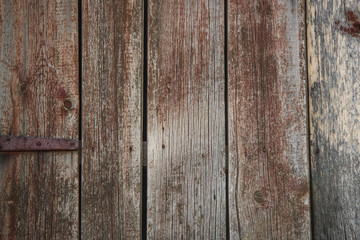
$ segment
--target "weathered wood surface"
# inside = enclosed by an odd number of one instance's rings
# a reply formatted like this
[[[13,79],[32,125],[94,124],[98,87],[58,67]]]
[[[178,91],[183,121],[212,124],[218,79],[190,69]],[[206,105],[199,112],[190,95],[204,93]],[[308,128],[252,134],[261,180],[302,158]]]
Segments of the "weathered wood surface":
[[[308,57],[310,101],[311,163],[313,194],[313,213],[314,235],[315,239],[360,239],[360,179],[359,175],[360,165],[359,159],[360,155],[359,146],[360,133],[359,129],[360,95],[360,9],[359,1],[355,0],[342,1],[338,0],[326,0],[322,1],[308,1],[308,18]]]
[[[306,1],[268,0],[253,0],[251,1],[230,1],[228,8],[228,77],[229,81],[228,96],[229,118],[229,194],[230,216],[230,239],[310,239],[309,189],[307,136],[306,75],[304,6]]]
[[[149,239],[225,239],[226,235],[225,139],[224,62],[224,1],[217,0],[211,1],[202,1],[188,0],[184,1],[162,0],[149,0],[149,39],[148,102],[148,216],[147,231]]]
[[[141,239],[141,178],[142,114],[142,76],[143,54],[142,50],[143,42],[143,1],[139,0],[123,1],[107,1],[83,0],[82,5],[82,41],[83,45],[82,84],[82,197],[81,209],[82,213],[82,239]]]
[[[78,26],[78,1],[18,1],[14,0],[8,1],[0,0],[0,135],[21,135],[45,137],[78,138]],[[78,189],[78,152],[53,152],[39,153],[0,153],[0,239],[78,239]]]

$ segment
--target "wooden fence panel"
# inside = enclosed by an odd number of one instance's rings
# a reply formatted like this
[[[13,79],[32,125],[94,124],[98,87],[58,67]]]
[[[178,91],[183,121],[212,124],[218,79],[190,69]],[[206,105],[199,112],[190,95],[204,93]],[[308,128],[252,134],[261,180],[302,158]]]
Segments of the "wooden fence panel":
[[[21,135],[47,137],[72,138],[78,138],[78,114],[79,110],[78,81],[78,1],[50,1],[46,0],[34,1],[8,1],[0,0],[0,9],[0,135]],[[77,239],[79,227],[78,220],[79,189],[78,176],[78,152],[34,152],[32,153],[0,153],[0,239]]]
[[[310,98],[311,164],[313,195],[314,239],[360,239],[360,193],[359,189],[360,183],[359,171],[360,167],[359,159],[360,155],[359,145],[360,133],[359,127],[360,107],[360,47],[359,43],[360,31],[360,6],[357,0],[344,0],[308,1],[308,59]]]
[[[191,0],[182,1],[166,0],[150,0],[149,5],[148,106],[148,216],[147,232],[149,239],[226,239],[226,188],[225,159],[225,98],[224,47],[224,1],[219,0],[209,1],[203,0],[199,1]]]
[[[118,1],[114,0],[110,1],[82,0],[82,41],[83,45],[82,104],[82,139],[83,143],[82,156],[82,199],[81,203],[82,217],[82,239],[141,239],[141,185],[142,163],[141,159],[142,143],[142,102],[143,28],[143,0]]]
[[[228,75],[229,83],[228,96],[229,118],[229,194],[230,216],[230,239],[310,239],[310,217],[307,133],[306,76],[304,9],[305,1],[269,0],[253,0],[251,1],[230,1],[228,8]]]

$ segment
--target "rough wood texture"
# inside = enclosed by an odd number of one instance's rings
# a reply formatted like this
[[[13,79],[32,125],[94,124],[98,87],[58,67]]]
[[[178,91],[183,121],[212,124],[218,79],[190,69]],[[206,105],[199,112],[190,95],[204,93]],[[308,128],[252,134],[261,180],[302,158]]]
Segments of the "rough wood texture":
[[[0,0],[0,9],[0,135],[21,135],[45,137],[78,138],[78,14],[77,1],[48,1],[44,0],[32,1]],[[78,234],[78,152],[54,152],[42,153],[0,153],[0,239],[78,239]]]
[[[142,109],[143,19],[143,1],[139,0],[119,1],[115,0],[111,1],[83,0],[83,17],[82,21],[83,31],[82,41],[83,45],[82,106],[82,138],[83,142],[82,157],[82,239],[141,239],[141,183]]]
[[[226,233],[225,141],[224,62],[224,1],[217,0],[211,1],[203,0],[199,1],[191,0],[182,1],[168,0],[149,0],[149,28],[148,115],[148,239],[225,239]]]
[[[359,159],[360,155],[359,146],[360,133],[359,129],[360,105],[360,73],[359,69],[360,63],[360,5],[358,0],[325,0],[321,1],[308,1],[308,56],[310,97],[311,163],[313,193],[314,239],[360,239],[360,193],[359,189],[360,183],[359,173],[360,167]]]
[[[231,0],[228,7],[228,64],[229,92],[228,96],[229,116],[229,194],[230,216],[230,239],[310,239],[308,158],[307,141],[307,126],[305,52],[304,1],[268,0],[236,1]]]

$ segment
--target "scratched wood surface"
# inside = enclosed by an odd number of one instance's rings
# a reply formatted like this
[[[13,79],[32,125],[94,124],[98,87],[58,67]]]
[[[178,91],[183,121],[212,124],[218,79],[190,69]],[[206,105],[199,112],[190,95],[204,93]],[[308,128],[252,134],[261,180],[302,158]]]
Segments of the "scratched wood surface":
[[[360,165],[359,159],[360,155],[359,146],[360,133],[359,128],[360,106],[360,74],[359,70],[360,62],[360,6],[359,1],[355,0],[342,1],[338,0],[308,1],[308,18],[308,62],[310,101],[311,157],[311,164],[313,195],[313,213],[314,235],[315,239],[360,239],[360,193],[359,189],[360,183],[359,173]]]
[[[225,141],[224,60],[224,2],[219,0],[209,1],[197,1],[149,0],[149,39],[148,102],[148,216],[147,231],[149,239],[225,239],[226,233]]]
[[[73,138],[78,138],[78,26],[78,1],[49,1],[45,0],[33,1],[10,1],[0,0],[0,135],[20,135],[46,137]],[[0,153],[0,239],[78,239],[78,197],[78,152],[52,152],[42,153]]]
[[[230,1],[228,8],[228,71],[229,87],[228,92],[229,122],[229,179],[230,235],[231,239],[310,239],[309,186],[307,136],[306,79],[304,1],[269,0],[254,0],[250,1]]]
[[[142,50],[143,42],[143,5],[142,0],[112,1],[83,0],[82,5],[82,41],[83,45],[82,84],[82,199],[81,203],[82,239],[141,239],[141,182],[142,110],[142,74],[143,54]]]

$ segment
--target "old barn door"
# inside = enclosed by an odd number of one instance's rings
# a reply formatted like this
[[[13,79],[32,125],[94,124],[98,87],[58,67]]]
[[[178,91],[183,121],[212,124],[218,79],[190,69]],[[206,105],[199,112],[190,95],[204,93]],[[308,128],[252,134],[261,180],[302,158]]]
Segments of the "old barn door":
[[[79,74],[78,25],[78,1],[0,1],[0,52],[0,135],[21,135],[34,137],[63,138],[78,139],[79,99],[78,78]],[[18,152],[0,153],[0,239],[77,239],[79,232],[79,208],[78,151],[56,151],[40,152]],[[45,142],[37,141],[35,147],[41,147]],[[9,138],[9,142],[16,140]]]
[[[37,149],[50,150],[44,143],[56,138],[73,139],[63,151],[4,151],[9,145],[1,145],[0,156],[0,239],[266,239],[309,239],[311,234],[309,186],[305,51],[305,1],[271,0],[232,1],[214,0],[150,0],[14,1],[0,0],[0,133],[6,144],[15,140],[9,136],[45,137],[34,142]],[[82,144],[78,151],[72,151],[76,146],[77,139]],[[312,119],[314,127],[317,119],[315,114]],[[323,182],[317,181],[315,190]],[[319,99],[313,97],[313,105]]]

